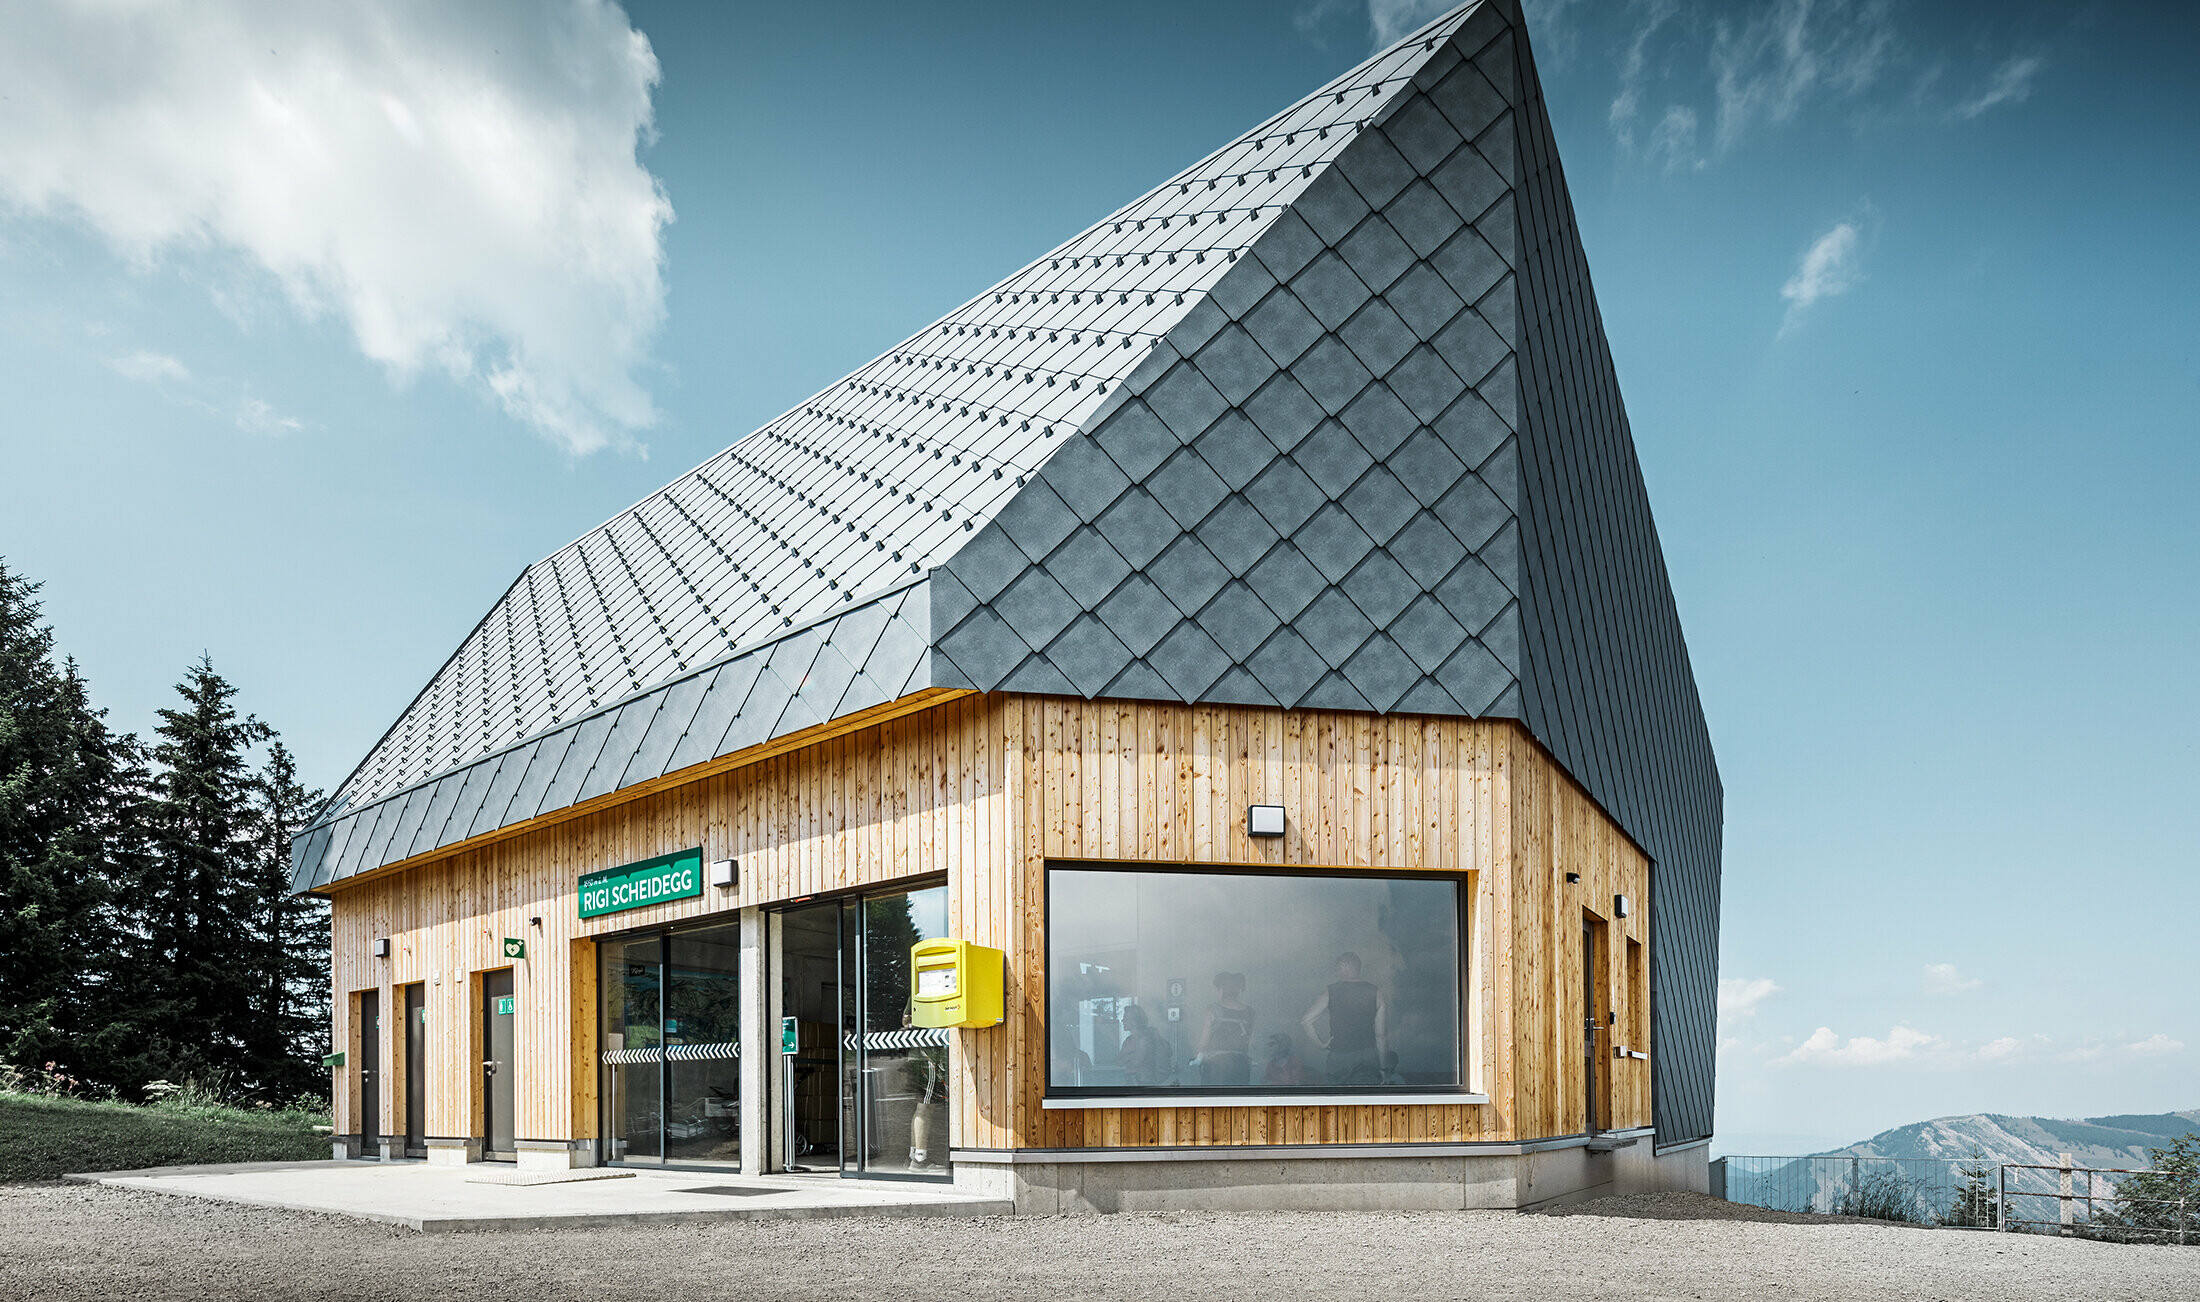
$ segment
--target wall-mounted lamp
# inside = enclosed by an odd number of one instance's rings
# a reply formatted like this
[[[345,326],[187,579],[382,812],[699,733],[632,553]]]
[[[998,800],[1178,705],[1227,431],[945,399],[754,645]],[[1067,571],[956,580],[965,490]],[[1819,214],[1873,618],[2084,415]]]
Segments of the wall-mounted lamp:
[[[1576,872],[1567,872],[1565,875],[1565,881],[1569,884],[1578,884],[1581,879],[1580,874]]]
[[[542,927],[542,918],[539,916],[533,916],[529,918],[530,926],[538,929]]]
[[[1249,807],[1247,829],[1251,837],[1282,837],[1285,833],[1285,811],[1282,805],[1254,805]]]
[[[386,938],[376,938],[373,943],[373,956],[380,958],[387,958],[390,953],[390,940]]]
[[[1615,895],[1614,908],[1616,917],[1623,918],[1629,916],[1630,906],[1630,898],[1624,894]]]
[[[738,862],[732,859],[725,859],[711,862],[710,867],[710,882],[714,887],[729,888],[736,886]]]

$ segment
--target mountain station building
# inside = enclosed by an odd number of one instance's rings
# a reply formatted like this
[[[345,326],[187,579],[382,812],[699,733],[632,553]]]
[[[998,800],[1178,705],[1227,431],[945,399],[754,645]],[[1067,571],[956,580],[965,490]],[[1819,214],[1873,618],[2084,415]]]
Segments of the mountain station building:
[[[332,902],[337,1153],[542,1168],[626,1164],[948,1181],[1036,1212],[1217,1207],[1512,1207],[1625,1188],[1705,1188],[1713,1104],[1722,788],[1526,32],[1513,0],[1480,0],[1442,18],[1247,132],[517,577],[295,843],[296,886]]]

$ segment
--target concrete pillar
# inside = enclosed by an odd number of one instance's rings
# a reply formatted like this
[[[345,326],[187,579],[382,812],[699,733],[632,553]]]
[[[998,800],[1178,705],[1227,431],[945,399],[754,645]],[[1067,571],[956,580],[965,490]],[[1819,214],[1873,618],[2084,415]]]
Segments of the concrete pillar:
[[[741,1159],[743,1173],[759,1174],[768,1169],[767,1157],[773,1131],[769,1117],[769,1070],[777,1058],[769,989],[768,928],[770,921],[760,907],[742,908],[739,918],[740,1077]]]

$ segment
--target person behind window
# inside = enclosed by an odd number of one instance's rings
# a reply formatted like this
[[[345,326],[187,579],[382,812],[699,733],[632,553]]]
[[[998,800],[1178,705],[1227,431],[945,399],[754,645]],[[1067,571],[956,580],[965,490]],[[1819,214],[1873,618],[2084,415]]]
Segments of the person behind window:
[[[1209,1007],[1196,1049],[1199,1056],[1202,1086],[1248,1086],[1251,1082],[1251,1053],[1254,1010],[1245,1001],[1246,978],[1242,973],[1218,972],[1212,980],[1219,997]]]
[[[1386,1005],[1376,985],[1362,979],[1362,964],[1358,954],[1348,951],[1339,955],[1335,965],[1338,979],[1327,987],[1302,1019],[1303,1028],[1316,1044],[1327,1050],[1329,1083],[1350,1086],[1370,1086],[1382,1083],[1381,1063],[1385,1049]],[[1325,1040],[1316,1032],[1316,1024],[1326,1013],[1330,1032]]]
[[[1160,1036],[1152,1027],[1144,1008],[1131,1004],[1121,1013],[1121,1023],[1126,1033],[1121,1045],[1118,1062],[1126,1084],[1147,1086],[1165,1083],[1168,1069],[1168,1052]]]
[[[1263,1068],[1263,1084],[1270,1086],[1299,1086],[1307,1083],[1304,1065],[1297,1056],[1292,1038],[1287,1034],[1276,1033],[1268,1035],[1266,1043],[1266,1061]]]

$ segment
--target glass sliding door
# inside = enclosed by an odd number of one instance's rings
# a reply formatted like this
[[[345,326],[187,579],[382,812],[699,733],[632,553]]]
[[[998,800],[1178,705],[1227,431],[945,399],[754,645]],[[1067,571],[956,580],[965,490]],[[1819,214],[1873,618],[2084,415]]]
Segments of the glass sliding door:
[[[776,1066],[783,1162],[789,1169],[837,1170],[846,1177],[949,1179],[950,1032],[912,1026],[911,946],[947,934],[947,891],[943,886],[800,905],[777,914],[774,962],[780,981],[781,1013],[795,1024],[791,1050],[782,1047]]]
[[[863,1140],[855,1155],[864,1175],[948,1176],[949,1031],[912,1027],[911,946],[946,934],[946,887],[868,898],[860,903],[861,1033],[851,1037],[856,1125]]]
[[[730,923],[611,940],[600,943],[601,1095],[604,1161],[643,1164],[737,1165],[740,1158],[738,926]]]

